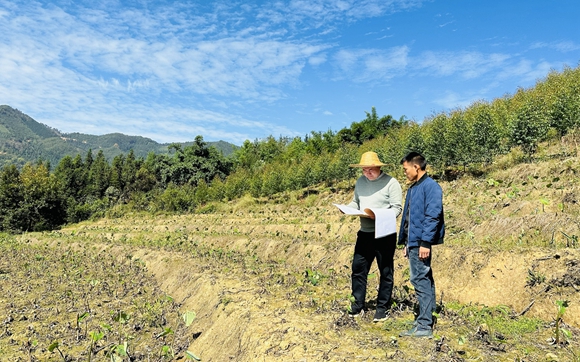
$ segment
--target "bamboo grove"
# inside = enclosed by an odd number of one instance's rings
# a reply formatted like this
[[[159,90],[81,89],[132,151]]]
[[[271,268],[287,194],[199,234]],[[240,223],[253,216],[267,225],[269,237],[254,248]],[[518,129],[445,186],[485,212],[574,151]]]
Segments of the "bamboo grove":
[[[365,119],[339,131],[312,132],[303,138],[269,137],[261,140],[247,141],[231,156],[226,158],[213,147],[208,147],[200,135],[191,146],[170,145],[170,155],[149,154],[146,158],[138,158],[131,152],[108,161],[102,152],[65,157],[53,168],[45,162],[30,163],[19,169],[14,165],[6,166],[0,173],[0,231],[11,232],[51,230],[65,224],[116,213],[131,211],[166,212],[208,212],[212,203],[235,199],[248,194],[254,197],[268,197],[281,192],[321,185],[331,186],[339,182],[351,180],[357,175],[348,165],[357,161],[361,153],[370,150],[375,151],[394,173],[398,169],[400,158],[410,150],[419,151],[426,155],[435,173],[443,175],[449,170],[482,170],[493,161],[494,157],[517,149],[522,156],[515,162],[531,162],[539,143],[580,132],[580,67],[551,72],[532,87],[489,101],[480,100],[467,107],[431,115],[421,122],[387,116],[379,117],[374,107]]]

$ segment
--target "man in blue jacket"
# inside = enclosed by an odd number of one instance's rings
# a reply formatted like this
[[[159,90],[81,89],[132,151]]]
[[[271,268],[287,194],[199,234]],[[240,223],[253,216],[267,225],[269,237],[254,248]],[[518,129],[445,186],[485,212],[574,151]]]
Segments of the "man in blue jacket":
[[[398,243],[404,246],[404,256],[409,259],[410,267],[410,280],[415,289],[419,307],[419,313],[412,328],[401,333],[400,336],[424,337],[433,338],[433,313],[436,307],[435,286],[431,265],[432,255],[432,246],[443,243],[445,231],[442,195],[442,190],[438,183],[428,176],[426,170],[426,161],[423,155],[412,151],[401,160],[405,175],[411,183],[407,193],[403,210]]]

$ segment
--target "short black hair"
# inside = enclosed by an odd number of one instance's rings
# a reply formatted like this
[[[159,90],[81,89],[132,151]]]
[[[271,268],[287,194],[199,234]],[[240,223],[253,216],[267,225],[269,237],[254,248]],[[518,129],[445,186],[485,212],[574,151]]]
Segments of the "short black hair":
[[[427,165],[427,162],[424,156],[418,152],[412,151],[402,158],[400,163],[402,164],[405,162],[419,165],[421,170],[425,170]]]

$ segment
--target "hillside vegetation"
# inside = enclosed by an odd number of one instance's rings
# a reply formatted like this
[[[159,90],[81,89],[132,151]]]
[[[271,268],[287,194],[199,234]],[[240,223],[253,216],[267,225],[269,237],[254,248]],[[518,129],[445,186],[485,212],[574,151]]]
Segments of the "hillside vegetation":
[[[397,335],[412,323],[414,300],[407,262],[397,251],[394,302],[389,320],[380,324],[371,322],[378,281],[376,266],[371,270],[369,299],[371,311],[358,320],[346,316],[350,290],[350,266],[358,220],[339,213],[332,203],[350,201],[353,192],[347,183],[281,194],[271,198],[245,197],[232,202],[213,203],[189,215],[137,213],[113,214],[103,219],[71,225],[57,231],[25,234],[1,240],[0,249],[7,256],[0,261],[0,287],[7,292],[0,298],[5,330],[0,336],[0,356],[12,356],[11,360],[74,361],[103,360],[105,355],[123,360],[136,360],[269,361],[289,360],[294,361],[579,361],[580,351],[580,253],[578,241],[580,216],[577,145],[559,142],[539,145],[536,163],[512,165],[513,153],[497,159],[484,177],[464,176],[452,181],[441,181],[449,231],[446,243],[434,249],[434,267],[440,311],[434,340],[408,340]],[[195,313],[195,319],[187,326],[183,315]],[[567,302],[560,316],[557,302]],[[58,342],[59,349],[48,350]]]
[[[36,121],[22,112],[7,105],[0,105],[0,167],[14,164],[20,168],[28,162],[35,163],[40,160],[47,161],[52,165],[58,164],[63,157],[68,156],[73,157],[79,154],[85,155],[90,150],[96,153],[102,151],[106,159],[110,161],[115,157],[132,151],[137,157],[145,157],[151,152],[158,154],[168,154],[170,144],[160,144],[148,138],[137,136],[132,136],[116,133],[101,135],[92,135],[75,132],[71,133],[64,133]],[[207,143],[213,146],[228,157],[238,146],[222,141]],[[194,141],[178,143],[183,147],[192,145]]]
[[[342,182],[352,182],[355,170],[347,166],[358,161],[361,153],[370,150],[376,151],[382,161],[388,163],[384,170],[397,173],[400,158],[409,151],[418,151],[425,155],[432,166],[433,176],[451,180],[461,173],[483,175],[496,156],[512,154],[512,164],[535,162],[540,142],[553,142],[569,136],[574,140],[580,127],[580,68],[566,68],[561,73],[552,72],[530,89],[519,89],[516,93],[489,102],[479,101],[465,108],[433,115],[419,124],[401,117],[398,121],[387,115],[379,117],[374,107],[361,121],[339,131],[313,132],[304,138],[268,138],[261,140],[247,141],[228,158],[198,136],[190,145],[171,144],[168,148],[169,154],[149,153],[146,158],[140,157],[132,150],[109,161],[101,149],[94,155],[90,149],[85,155],[64,156],[56,166],[46,162],[28,163],[20,169],[13,165],[5,166],[0,175],[0,204],[5,211],[0,220],[0,229],[12,232],[50,230],[65,224],[102,216],[113,207],[118,212],[142,211],[191,212],[204,207],[209,203],[234,200],[247,195],[254,197],[272,197],[278,193],[310,188],[321,184],[329,186]]]

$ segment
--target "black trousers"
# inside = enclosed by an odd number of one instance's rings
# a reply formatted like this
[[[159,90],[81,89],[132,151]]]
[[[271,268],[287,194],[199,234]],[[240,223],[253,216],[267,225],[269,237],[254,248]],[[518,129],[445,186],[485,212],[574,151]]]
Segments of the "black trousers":
[[[374,232],[368,232],[358,231],[357,238],[352,265],[352,294],[354,298],[354,302],[351,307],[352,311],[356,313],[365,307],[367,284],[368,276],[372,262],[376,258],[380,276],[378,296],[376,309],[386,311],[390,307],[390,303],[393,287],[394,254],[396,249],[396,233],[381,238],[375,239]]]

